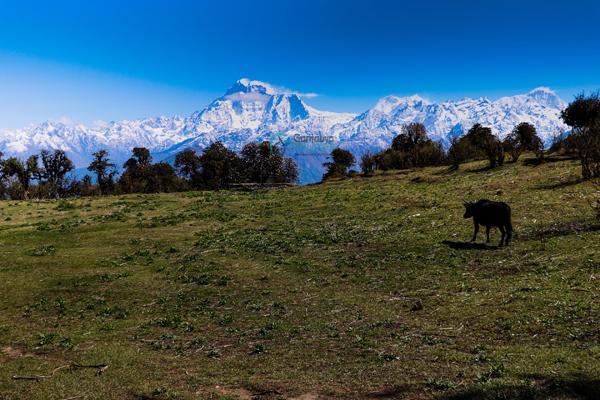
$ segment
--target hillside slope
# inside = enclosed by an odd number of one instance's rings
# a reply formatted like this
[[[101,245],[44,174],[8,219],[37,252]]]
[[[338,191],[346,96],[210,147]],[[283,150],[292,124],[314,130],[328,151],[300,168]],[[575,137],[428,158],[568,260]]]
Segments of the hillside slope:
[[[0,399],[62,399],[71,397],[112,399],[427,398],[592,398],[600,390],[600,309],[600,241],[588,200],[593,198],[593,186],[578,181],[579,169],[575,161],[555,160],[539,166],[509,165],[496,170],[481,170],[482,163],[472,163],[453,173],[441,168],[396,172],[320,185],[257,193],[205,192],[78,199],[54,203],[0,202],[0,289],[2,296],[0,319]],[[462,219],[462,202],[484,197],[499,199],[512,204],[516,237],[511,247],[498,249],[482,244],[470,245],[471,221]],[[74,364],[104,365],[108,368],[58,368]],[[14,376],[44,375],[38,381],[10,379]]]

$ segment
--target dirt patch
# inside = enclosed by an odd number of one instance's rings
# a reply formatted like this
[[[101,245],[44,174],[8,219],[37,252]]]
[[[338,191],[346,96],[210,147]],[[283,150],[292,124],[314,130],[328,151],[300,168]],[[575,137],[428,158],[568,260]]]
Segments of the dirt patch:
[[[241,400],[250,400],[254,399],[253,394],[249,390],[241,388],[229,388],[220,386],[216,386],[215,389],[218,394],[225,396],[229,396],[234,397]]]
[[[2,354],[6,356],[7,358],[12,359],[16,359],[24,357],[33,357],[33,355],[31,354],[26,353],[21,350],[8,346],[3,348],[2,349]]]
[[[289,399],[292,400],[318,400],[323,399],[323,397],[319,397],[319,395],[312,393],[308,393],[295,397]]]
[[[241,400],[256,400],[268,398],[274,395],[278,398],[285,398],[291,400],[324,400],[326,397],[322,397],[315,393],[308,393],[293,397],[287,397],[276,391],[267,390],[263,391],[259,390],[257,391],[253,391],[243,388],[231,388],[219,386],[215,386],[215,390],[219,395],[232,397]]]

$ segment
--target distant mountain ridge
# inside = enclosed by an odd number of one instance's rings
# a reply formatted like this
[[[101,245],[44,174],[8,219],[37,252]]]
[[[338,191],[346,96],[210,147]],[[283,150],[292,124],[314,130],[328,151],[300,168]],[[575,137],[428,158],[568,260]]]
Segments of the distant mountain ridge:
[[[294,158],[299,165],[301,184],[320,180],[328,153],[335,147],[347,148],[358,157],[366,151],[377,151],[388,146],[406,123],[419,122],[425,125],[431,137],[447,146],[453,137],[461,135],[477,122],[490,127],[501,139],[520,122],[530,122],[536,127],[543,140],[548,143],[555,134],[567,129],[560,119],[560,112],[567,104],[549,88],[541,87],[522,95],[503,97],[494,101],[485,98],[433,103],[416,95],[408,97],[387,96],[380,99],[374,107],[359,115],[321,111],[306,104],[302,95],[259,81],[240,79],[220,97],[201,110],[188,117],[162,117],[119,121],[91,127],[53,122],[47,122],[12,131],[0,131],[0,150],[7,155],[24,157],[45,148],[65,150],[79,168],[87,166],[94,151],[107,148],[113,160],[121,164],[129,155],[132,148],[143,146],[151,150],[156,160],[173,160],[176,153],[188,148],[200,150],[218,139],[233,150],[240,150],[246,143],[268,140],[282,147],[286,155]]]

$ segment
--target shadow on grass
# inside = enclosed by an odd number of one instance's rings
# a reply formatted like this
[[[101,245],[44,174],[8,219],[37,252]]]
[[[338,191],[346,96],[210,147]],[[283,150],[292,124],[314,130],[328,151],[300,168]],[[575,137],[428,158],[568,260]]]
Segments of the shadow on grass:
[[[523,232],[518,235],[519,239],[530,240],[541,240],[556,237],[566,236],[574,234],[599,231],[600,229],[600,224],[593,221],[579,221],[569,221],[547,226],[531,231]]]
[[[536,166],[549,163],[568,161],[577,159],[576,157],[570,156],[546,156],[542,159],[536,158],[529,158],[522,161],[522,165],[527,166]]]
[[[535,375],[531,375],[524,377],[532,382],[528,384],[504,385],[489,385],[437,397],[436,398],[440,400],[485,400],[508,399],[518,400],[551,399],[572,399],[595,400],[600,399],[600,379],[578,376],[562,378],[551,378]]]
[[[562,180],[557,182],[544,183],[539,185],[537,185],[533,188],[540,190],[549,190],[562,188],[576,185],[580,183],[584,182],[584,179],[580,177],[576,178],[571,178],[566,180]]]
[[[492,171],[492,170],[501,168],[501,166],[499,166],[492,168],[489,164],[482,167],[473,169],[469,169],[465,170],[465,172],[472,173],[478,173],[488,171]]]
[[[453,249],[458,250],[493,250],[498,249],[498,246],[490,246],[486,244],[482,243],[468,242],[463,242],[445,240],[441,243]]]
[[[459,168],[451,166],[449,166],[449,167],[441,169],[437,171],[432,173],[432,175],[441,176],[450,175],[455,173],[460,170],[459,169]]]

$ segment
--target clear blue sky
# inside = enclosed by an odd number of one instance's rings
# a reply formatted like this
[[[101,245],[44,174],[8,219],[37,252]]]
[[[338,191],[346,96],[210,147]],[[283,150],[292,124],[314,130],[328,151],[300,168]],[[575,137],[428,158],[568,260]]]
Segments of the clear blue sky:
[[[186,115],[206,105],[241,77],[262,80],[302,92],[317,92],[319,96],[306,101],[322,109],[359,112],[371,106],[379,97],[390,94],[407,95],[418,93],[434,100],[479,96],[495,97],[523,92],[542,85],[552,87],[568,101],[576,91],[600,89],[600,2],[591,0],[545,1],[538,0],[340,1],[325,0],[281,1],[200,1],[105,0],[99,1],[3,1],[0,12],[0,128],[11,128],[65,116],[80,122],[172,114]]]

